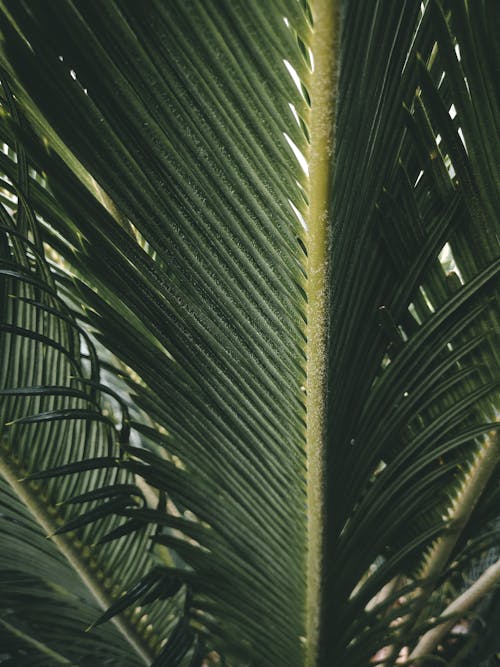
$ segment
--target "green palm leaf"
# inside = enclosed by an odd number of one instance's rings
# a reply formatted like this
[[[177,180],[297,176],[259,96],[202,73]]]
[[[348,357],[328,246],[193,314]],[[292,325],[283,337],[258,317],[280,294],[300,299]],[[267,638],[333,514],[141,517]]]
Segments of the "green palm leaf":
[[[1,238],[2,451],[5,507],[18,503],[34,536],[50,524],[54,543],[32,544],[45,568],[35,578],[18,554],[29,538],[2,510],[10,546],[2,564],[8,584],[1,633],[7,637],[6,659],[70,664],[105,658],[100,637],[110,637],[109,664],[202,665],[208,660],[235,665],[368,665],[372,659],[393,665],[400,650],[411,650],[453,596],[453,587],[475,551],[485,549],[498,517],[498,294],[498,151],[492,139],[498,122],[499,92],[492,49],[500,14],[492,1],[417,4],[279,0],[265,6],[257,2],[64,2],[44,4],[5,0],[1,12],[4,74]],[[29,600],[55,618],[49,629],[22,611]],[[73,583],[62,584],[50,563],[61,556]],[[99,626],[83,638],[76,629],[81,617]],[[61,608],[77,609],[68,628],[58,620]],[[90,608],[108,607],[89,620]]]

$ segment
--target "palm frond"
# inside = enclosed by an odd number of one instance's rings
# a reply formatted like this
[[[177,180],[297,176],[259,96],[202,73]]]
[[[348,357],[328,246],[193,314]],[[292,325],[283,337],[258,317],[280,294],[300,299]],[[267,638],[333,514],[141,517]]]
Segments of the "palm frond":
[[[239,16],[230,2],[224,10],[198,7],[199,21],[192,21],[189,6],[143,8],[129,4],[96,10],[96,6],[66,7],[43,19],[45,33],[30,49],[11,32],[24,71],[37,79],[43,71],[42,96],[60,93],[73,99],[73,112],[83,121],[78,148],[72,122],[56,132],[121,211],[122,219],[106,209],[61,160],[68,151],[41,157],[40,167],[55,171],[51,186],[58,204],[49,203],[50,209],[64,208],[58,224],[78,224],[86,258],[65,255],[95,289],[80,288],[86,314],[102,340],[115,339],[110,349],[139,374],[136,403],[147,410],[149,418],[168,431],[153,456],[140,449],[129,450],[128,469],[161,489],[207,524],[203,551],[177,537],[174,548],[184,561],[195,565],[203,585],[192,602],[198,624],[216,627],[215,634],[272,664],[294,664],[300,655],[299,638],[302,633],[305,519],[303,430],[304,332],[305,309],[302,228],[288,200],[299,210],[304,208],[298,167],[284,133],[299,147],[306,142],[301,128],[290,129],[290,99],[303,116],[304,101],[284,73],[283,58],[304,70],[296,39],[283,21],[283,9],[277,5],[271,13],[243,11]],[[308,30],[307,17],[293,2],[284,11],[303,32]],[[95,54],[88,58],[75,41],[62,37],[70,25],[73,35],[92,42]],[[34,26],[32,12],[18,5],[17,25]],[[249,53],[250,45],[255,63],[238,65],[237,52]],[[96,172],[95,156],[111,149],[114,158],[105,158]],[[249,40],[249,28],[261,35],[259,52]],[[161,456],[164,450],[181,458],[181,467]],[[40,59],[41,52],[56,66],[51,75]],[[117,124],[112,118],[123,105],[129,110]],[[211,74],[201,76],[200,62],[211,62]],[[162,47],[151,51],[151,29]],[[59,97],[52,110],[58,115],[65,103]],[[196,42],[198,53],[178,46]],[[214,48],[222,55],[219,63],[213,56]],[[220,554],[209,561],[207,552]]]
[[[76,630],[83,617],[88,621],[75,632],[84,644],[84,628],[98,617],[99,606],[105,608],[131,584],[136,575],[154,567],[154,557],[148,547],[151,530],[141,525],[141,530],[111,542],[105,538],[122,529],[120,511],[146,503],[132,476],[121,468],[119,442],[127,442],[128,417],[126,413],[119,432],[102,398],[98,363],[91,339],[81,329],[67,305],[59,298],[54,276],[46,260],[34,215],[20,193],[16,217],[5,207],[1,207],[2,233],[0,276],[4,296],[0,323],[2,358],[2,463],[1,513],[3,540],[2,583],[5,618],[6,647],[19,646],[21,661],[27,638],[32,637],[32,646],[41,647],[55,641],[55,655],[65,631],[54,617],[38,630],[36,619],[46,599],[48,616],[60,604],[58,615],[71,617],[70,626]],[[183,603],[178,600],[153,609],[147,617],[137,611],[133,620],[118,619],[117,625],[146,662],[161,638],[145,629],[161,615],[179,610]],[[116,645],[117,664],[142,664],[131,653],[128,643],[110,628],[111,645]],[[85,650],[90,656],[104,653],[102,633]],[[77,656],[79,649],[68,632],[62,655]],[[25,170],[24,183],[28,182],[27,165],[18,148],[18,171]],[[21,610],[29,603],[31,619]],[[104,540],[106,545],[96,548],[91,546]],[[82,597],[82,611],[74,610]],[[138,570],[131,570],[130,563],[136,563]],[[53,536],[54,545],[45,539]]]
[[[154,665],[197,664],[212,649],[235,665],[366,665],[386,646],[393,665],[400,649],[413,646],[448,604],[448,591],[498,517],[499,294],[498,149],[492,138],[498,122],[500,97],[492,51],[500,15],[493,2],[355,3],[277,1],[264,8],[256,2],[62,2],[51,5],[5,0],[0,18],[3,37],[5,155],[0,155],[2,173],[2,346],[2,423],[8,422],[4,447],[9,464],[27,471],[61,518],[60,537],[75,529],[84,549],[101,540],[92,557],[119,588],[101,622],[130,606],[149,605],[136,627]],[[102,387],[100,355],[109,360],[111,391]],[[70,661],[74,658],[42,635],[35,639]],[[15,651],[23,638],[6,627]]]

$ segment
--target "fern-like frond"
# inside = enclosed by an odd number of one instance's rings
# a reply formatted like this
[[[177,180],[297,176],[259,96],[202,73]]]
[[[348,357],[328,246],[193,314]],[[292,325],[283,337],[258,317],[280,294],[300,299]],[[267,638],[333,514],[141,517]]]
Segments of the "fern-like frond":
[[[102,631],[82,650],[80,645],[85,642],[84,628],[98,619],[100,609],[105,609],[137,579],[157,565],[149,547],[152,530],[143,524],[131,532],[124,528],[123,511],[147,504],[132,475],[121,467],[122,452],[119,446],[127,443],[130,430],[128,413],[124,411],[117,426],[99,381],[100,368],[91,339],[79,326],[70,308],[59,296],[54,274],[47,260],[33,212],[25,202],[29,183],[25,154],[17,146],[17,182],[25,187],[16,200],[1,208],[1,239],[0,278],[3,297],[0,324],[2,395],[1,486],[2,559],[1,570],[5,647],[22,664],[24,652],[30,645],[53,659],[56,654],[79,664],[86,656],[102,656],[106,643]],[[184,603],[178,595],[174,601],[158,605],[146,616],[137,609],[133,617],[116,619],[117,630],[109,627],[110,649],[115,664],[149,664],[161,639],[167,635]],[[57,619],[64,617],[81,638],[78,643]],[[152,629],[160,614],[161,628]],[[165,614],[171,614],[171,622],[165,625]],[[8,105],[10,93],[5,87]]]

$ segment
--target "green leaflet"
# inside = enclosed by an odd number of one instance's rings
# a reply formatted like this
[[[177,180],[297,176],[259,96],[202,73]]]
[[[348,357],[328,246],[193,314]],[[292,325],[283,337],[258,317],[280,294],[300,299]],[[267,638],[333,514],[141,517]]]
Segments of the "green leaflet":
[[[26,0],[4,0],[0,20],[5,76],[3,137],[10,150],[0,156],[3,181],[0,238],[2,423],[7,423],[7,455],[65,515],[59,533],[72,530],[116,583],[115,600],[103,620],[132,604],[131,628],[147,646],[152,665],[201,665],[206,657],[233,665],[363,667],[386,646],[392,656],[416,646],[428,619],[446,608],[451,587],[498,515],[495,435],[499,401],[498,312],[498,148],[494,140],[500,95],[492,52],[500,15],[494,0],[412,3],[313,0],[239,1],[69,1],[42,5]],[[162,603],[154,564],[159,564],[185,583]],[[465,499],[483,459],[481,498]],[[390,623],[405,615],[404,627]]]

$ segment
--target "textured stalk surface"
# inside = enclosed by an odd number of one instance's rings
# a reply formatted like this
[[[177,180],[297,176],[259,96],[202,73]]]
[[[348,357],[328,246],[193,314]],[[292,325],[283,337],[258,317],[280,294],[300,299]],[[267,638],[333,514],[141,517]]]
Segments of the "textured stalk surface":
[[[327,375],[326,368],[328,331],[329,216],[330,189],[332,177],[332,157],[334,145],[334,124],[337,70],[338,38],[338,14],[336,2],[329,0],[319,0],[313,4],[313,26],[312,49],[314,65],[309,85],[311,104],[309,123],[311,140],[309,152],[308,262],[307,267],[308,284],[307,335],[307,417],[308,515],[307,606],[307,665],[311,667],[317,663],[318,643],[320,632],[321,597],[321,583],[324,566],[325,488],[326,484],[324,464],[325,456]]]

